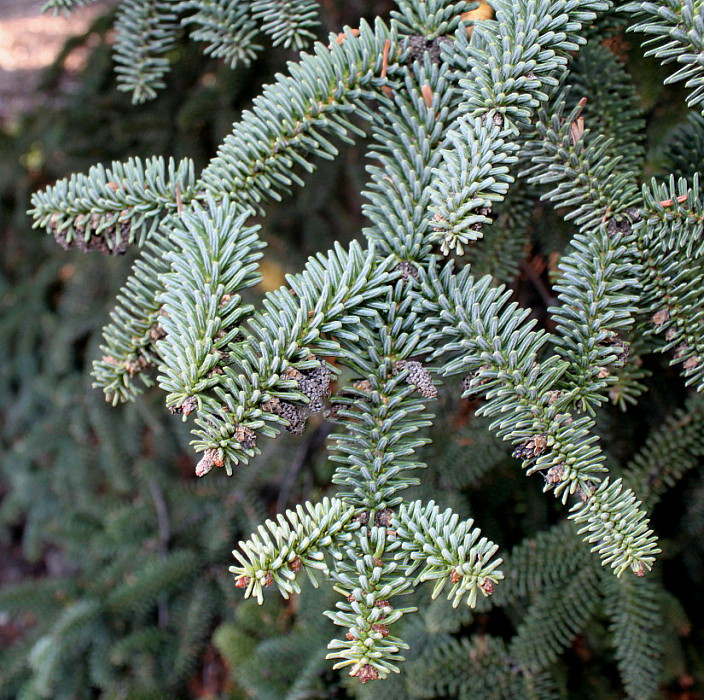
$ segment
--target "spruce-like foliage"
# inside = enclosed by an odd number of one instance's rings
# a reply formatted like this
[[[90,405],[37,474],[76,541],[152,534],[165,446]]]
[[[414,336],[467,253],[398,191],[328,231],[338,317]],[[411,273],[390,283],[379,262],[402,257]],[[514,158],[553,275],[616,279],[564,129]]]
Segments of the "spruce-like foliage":
[[[329,643],[327,658],[362,684],[397,673],[410,645],[401,634],[425,601],[420,583],[432,582],[431,596],[479,609],[531,599],[513,638],[436,639],[420,628],[411,637],[430,648],[426,663],[434,677],[413,697],[553,697],[557,692],[550,666],[603,607],[626,693],[635,698],[651,697],[657,690],[662,588],[653,566],[660,550],[644,509],[700,455],[683,445],[686,465],[657,468],[663,437],[653,436],[624,473],[609,468],[597,421],[603,403],[635,403],[644,389],[635,351],[672,351],[686,386],[704,387],[702,201],[697,173],[641,185],[640,118],[635,92],[620,84],[626,74],[607,50],[588,44],[588,57],[577,58],[595,22],[613,8],[607,0],[492,0],[488,19],[472,3],[404,0],[387,23],[380,18],[317,44],[256,98],[196,180],[189,164],[131,161],[64,180],[33,196],[35,224],[84,249],[142,245],[141,255],[119,297],[93,377],[113,404],[132,399],[157,376],[171,411],[193,421],[193,446],[200,457],[195,474],[254,469],[268,437],[305,431],[309,417],[324,412],[337,426],[330,455],[338,492],[317,502],[307,502],[267,520],[235,551],[234,585],[260,602],[273,584],[285,598],[300,591],[303,571],[314,586],[326,583],[339,598],[324,614],[344,633]],[[483,427],[513,447],[513,457],[567,508],[567,519],[500,558],[499,549],[462,510],[438,506],[415,470],[439,468],[423,457],[432,401],[451,388],[476,402]],[[317,158],[334,159],[343,143],[370,133],[371,148],[362,240],[319,253],[256,308],[242,297],[259,279],[257,264],[263,245],[254,219],[305,181]],[[517,269],[536,199],[552,202],[574,227],[570,244],[555,266],[549,324],[541,324],[504,284]],[[693,89],[691,104],[701,102],[698,43],[702,19],[700,3],[674,0],[658,15],[652,3],[628,3],[627,12],[659,17],[633,26],[669,41],[656,55],[686,64],[675,76]],[[310,21],[310,3],[256,3],[251,12],[276,42],[298,46]],[[235,47],[216,37],[250,30],[239,12],[189,2],[231,61]],[[68,609],[56,635],[83,628],[100,615],[97,603]],[[698,403],[691,399],[685,414],[666,424],[664,431],[698,430]],[[160,58],[130,79],[144,94],[161,76]],[[37,642],[32,656],[50,669],[51,636]],[[158,30],[149,50],[162,51],[167,30]],[[468,483],[488,468],[483,465],[460,476]],[[103,605],[129,605],[115,591]],[[208,596],[200,588],[193,593],[193,606]],[[141,47],[125,47],[140,61]],[[286,21],[269,16],[290,10]]]

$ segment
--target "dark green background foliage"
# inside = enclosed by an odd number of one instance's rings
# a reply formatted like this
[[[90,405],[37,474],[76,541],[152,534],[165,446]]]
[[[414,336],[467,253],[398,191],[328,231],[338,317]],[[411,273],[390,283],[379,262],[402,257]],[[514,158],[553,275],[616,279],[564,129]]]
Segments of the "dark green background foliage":
[[[320,612],[335,605],[332,593],[308,589],[288,602],[271,594],[262,607],[242,598],[227,570],[233,547],[265,519],[302,500],[332,495],[332,468],[320,453],[331,427],[320,419],[301,437],[287,436],[261,444],[262,454],[228,478],[219,470],[198,481],[182,422],[165,412],[159,391],[149,391],[133,405],[111,408],[90,384],[89,365],[98,356],[99,331],[134,258],[64,252],[48,237],[31,229],[25,213],[31,191],[95,163],[153,154],[193,158],[200,171],[246,105],[293,53],[269,46],[249,65],[232,70],[202,56],[193,44],[178,40],[168,59],[177,63],[155,101],[135,107],[115,87],[104,18],[90,30],[101,37],[81,78],[81,88],[61,109],[25,115],[14,133],[0,133],[0,222],[3,256],[0,268],[0,443],[0,557],[0,696],[10,698],[150,698],[155,697],[360,698],[619,697],[692,697],[704,681],[701,591],[704,572],[704,480],[699,469],[704,448],[704,401],[690,395],[666,356],[648,355],[638,377],[649,389],[636,406],[597,408],[597,424],[610,467],[654,507],[652,522],[663,552],[649,577],[617,580],[599,566],[561,520],[560,505],[542,496],[540,480],[524,478],[506,445],[488,433],[489,420],[473,415],[479,403],[459,398],[459,385],[446,384],[433,408],[437,416],[422,458],[429,465],[413,495],[474,518],[507,555],[503,570],[515,572],[475,611],[430,598],[427,589],[412,595],[422,613],[405,617],[399,634],[411,645],[401,675],[363,686],[329,667],[324,655],[334,627]],[[591,98],[583,114],[587,126],[611,131],[638,129],[646,136],[644,178],[665,171],[691,178],[704,157],[702,117],[687,117],[683,89],[662,86],[668,70],[644,57],[636,39],[614,18],[591,30],[593,45],[578,58],[579,88]],[[306,178],[307,185],[267,211],[262,236],[267,241],[265,283],[300,268],[307,256],[353,238],[365,223],[361,213],[365,144],[362,140]],[[510,239],[497,236],[467,253],[479,271],[497,275],[546,325],[554,260],[577,230],[525,185],[502,215]],[[390,2],[322,2],[326,31],[389,12]],[[610,50],[625,53],[644,122],[627,112],[629,93],[597,96],[605,68],[620,70]],[[530,683],[510,673],[513,661],[534,674]],[[44,90],[51,91],[59,65],[46,76]]]

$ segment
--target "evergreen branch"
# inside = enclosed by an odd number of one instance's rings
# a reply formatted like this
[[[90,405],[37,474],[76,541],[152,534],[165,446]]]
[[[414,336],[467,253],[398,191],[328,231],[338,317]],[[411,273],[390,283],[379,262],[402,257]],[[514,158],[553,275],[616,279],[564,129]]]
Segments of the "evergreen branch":
[[[438,166],[442,157],[439,147],[442,143],[445,131],[456,109],[457,92],[451,87],[448,64],[437,66],[431,62],[429,54],[424,52],[421,59],[415,61],[406,73],[402,89],[394,90],[392,105],[380,104],[380,119],[373,124],[372,133],[374,141],[369,154],[378,164],[366,166],[372,181],[363,194],[367,201],[363,206],[363,211],[372,224],[363,230],[368,240],[374,243],[379,255],[394,255],[412,276],[416,264],[424,263],[432,247],[426,212],[430,203],[431,184],[434,180],[434,168]]]
[[[45,227],[64,248],[76,247],[82,251],[93,250],[113,254],[124,253],[129,244],[136,240],[140,246],[154,230],[160,219],[169,213],[175,213],[180,203],[189,201],[194,195],[194,163],[188,158],[176,163],[172,158],[166,163],[162,157],[153,157],[146,160],[131,158],[125,162],[114,161],[109,169],[99,164],[90,168],[87,174],[74,174],[32,195],[30,213],[34,219],[34,227]]]
[[[221,58],[233,68],[240,64],[248,66],[262,47],[254,42],[259,29],[252,16],[252,8],[250,4],[241,0],[183,0],[177,6],[178,12],[187,14],[181,21],[182,26],[190,26],[190,35],[194,40],[206,42],[205,53],[216,58]]]
[[[403,32],[409,35],[421,37],[428,41],[454,33],[458,27],[463,14],[475,8],[478,4],[473,0],[460,0],[456,2],[448,2],[448,0],[430,0],[420,3],[410,0],[396,0],[397,10],[392,10],[391,15],[395,25]]]
[[[666,419],[662,426],[650,433],[644,444],[629,464],[623,478],[625,483],[632,488],[649,510],[659,501],[661,496],[676,483],[690,470],[698,466],[704,453],[704,398],[697,394],[688,398],[684,408],[678,410]]]
[[[704,255],[704,239],[701,232],[704,225],[704,195],[701,191],[699,173],[695,173],[691,182],[683,178],[676,180],[672,175],[667,183],[653,180],[650,186],[643,185],[643,205],[646,215],[646,227],[642,236],[646,245],[657,250],[674,250],[685,255],[689,258],[697,258]]]
[[[318,3],[314,0],[253,0],[251,7],[253,18],[260,23],[262,31],[271,36],[274,46],[281,45],[285,48],[302,49],[312,40],[316,38],[312,30],[318,26]]]
[[[224,465],[229,472],[232,465],[249,458],[237,439],[239,426],[246,424],[250,430],[271,437],[277,434],[276,426],[288,426],[288,431],[301,432],[309,410],[322,411],[322,399],[329,391],[330,374],[316,358],[346,355],[339,343],[340,338],[355,343],[363,329],[363,319],[373,317],[384,304],[379,298],[386,293],[390,278],[389,261],[377,262],[373,249],[366,253],[354,242],[347,253],[339,244],[325,257],[311,258],[302,273],[288,278],[290,286],[268,294],[264,302],[264,309],[250,319],[245,342],[229,344],[229,362],[214,388],[215,398],[203,397],[193,443],[198,451],[206,451],[203,460]]]
[[[49,633],[38,639],[32,647],[28,660],[34,673],[33,684],[33,690],[41,696],[47,697],[51,695],[57,676],[60,672],[60,666],[63,655],[79,641],[86,641],[80,639],[81,635],[99,615],[101,611],[101,606],[97,601],[83,599],[72,603],[67,606],[53,625]]]
[[[225,195],[245,206],[260,208],[264,198],[278,199],[294,184],[303,185],[301,177],[293,171],[296,165],[310,172],[316,168],[303,155],[333,159],[337,154],[337,149],[321,132],[327,132],[344,141],[350,142],[349,134],[362,135],[361,130],[350,121],[350,115],[371,117],[364,100],[378,98],[380,89],[388,83],[387,77],[380,76],[385,42],[392,38],[384,24],[377,20],[374,31],[362,21],[358,36],[348,29],[342,42],[333,41],[328,50],[321,44],[315,44],[315,55],[303,55],[299,63],[289,64],[290,76],[279,76],[277,83],[266,88],[254,101],[253,109],[244,113],[241,120],[219,148],[216,156],[202,173],[202,181],[205,189],[218,199]],[[394,54],[388,55],[389,64],[393,66]]]
[[[176,0],[122,0],[118,8],[115,24],[114,60],[116,64],[115,72],[118,76],[118,89],[132,94],[133,103],[142,103],[154,98],[158,89],[165,86],[163,78],[169,69],[169,61],[165,54],[172,50],[179,31],[178,19],[175,13],[177,6]]]
[[[636,1],[624,4],[623,11],[631,13],[639,21],[630,27],[628,31],[638,31],[650,37],[642,43],[644,47],[650,47],[644,55],[659,58],[663,64],[674,62],[681,64],[680,68],[665,80],[666,84],[685,80],[685,87],[692,90],[687,100],[689,107],[700,106],[704,100],[704,17],[702,13],[700,0],[664,0],[657,2]]]
[[[183,584],[184,579],[195,575],[198,570],[198,560],[194,552],[184,549],[173,549],[164,556],[156,554],[146,557],[124,582],[111,589],[104,601],[105,608],[114,614],[129,615],[146,609],[167,591]]]
[[[516,278],[521,262],[526,254],[526,247],[530,243],[529,235],[532,219],[535,209],[535,196],[525,185],[525,181],[520,180],[512,186],[505,199],[497,205],[493,213],[494,221],[490,235],[483,239],[482,244],[477,246],[471,245],[468,251],[467,258],[473,269],[478,270],[490,275],[499,282],[507,284]]]
[[[551,114],[541,109],[536,123],[537,141],[529,142],[525,157],[530,158],[533,165],[522,174],[530,176],[531,183],[554,185],[543,197],[561,207],[570,208],[564,219],[574,221],[582,231],[595,228],[602,222],[626,211],[639,203],[638,192],[634,182],[632,173],[624,169],[621,156],[611,157],[609,153],[614,142],[602,134],[590,139],[590,131],[584,128],[584,121],[580,116],[585,103],[580,102],[568,115],[564,117],[565,99],[557,99]]]
[[[443,159],[442,166],[435,171],[436,177],[430,195],[434,204],[429,208],[434,214],[432,218],[433,238],[441,241],[442,252],[447,255],[453,250],[459,255],[463,254],[465,245],[481,238],[484,224],[491,224],[492,220],[489,215],[494,204],[502,200],[514,178],[509,173],[509,166],[516,162],[517,145],[510,140],[512,132],[501,128],[501,120],[496,121],[493,115],[461,120],[446,137],[446,147],[442,152]]]
[[[607,615],[611,618],[610,627],[612,643],[618,663],[620,674],[629,698],[645,700],[656,697],[663,665],[664,633],[660,597],[660,587],[657,582],[650,579],[625,578],[615,579],[611,578],[604,580]]]
[[[426,466],[415,458],[415,451],[429,441],[417,435],[418,431],[431,424],[421,399],[411,396],[417,390],[425,399],[434,397],[437,393],[426,370],[416,361],[409,361],[409,357],[427,352],[423,339],[423,328],[416,314],[411,311],[413,300],[408,293],[408,285],[401,281],[388,293],[384,323],[370,333],[366,356],[359,354],[344,361],[363,381],[346,390],[344,397],[335,397],[336,415],[343,423],[347,433],[334,435],[337,441],[330,459],[338,463],[332,482],[345,487],[338,496],[344,501],[368,512],[369,519],[396,506],[402,501],[397,492],[419,483],[417,479],[406,476],[408,471]]]
[[[485,635],[477,635],[473,638],[449,639],[429,650],[422,658],[410,665],[408,684],[417,690],[416,697],[421,698],[447,697],[468,700],[475,698],[517,698],[530,697],[527,691],[536,679],[531,674],[516,668],[502,639]],[[551,695],[539,696],[547,698]]]
[[[42,7],[42,12],[52,12],[53,16],[58,16],[59,14],[70,15],[74,10],[96,2],[96,0],[47,0]]]
[[[263,589],[274,583],[285,598],[301,591],[295,576],[303,568],[316,588],[318,583],[315,573],[319,571],[327,578],[330,574],[324,555],[324,551],[338,560],[341,556],[338,546],[351,538],[352,520],[355,510],[338,499],[324,499],[316,505],[308,503],[277,517],[276,521],[267,520],[250,539],[239,543],[240,550],[233,553],[239,564],[229,568],[236,578],[236,585],[244,590],[245,597],[255,596],[260,605],[263,601]]]
[[[587,547],[580,541],[573,523],[565,520],[547,530],[540,532],[534,537],[523,541],[511,550],[504,560],[505,579],[491,600],[495,606],[503,606],[554,588],[562,582],[567,581],[578,572],[587,569],[591,556]]]
[[[704,115],[694,112],[689,112],[686,123],[674,129],[665,146],[664,158],[666,171],[677,180],[681,178],[692,178],[701,171],[701,164],[704,160]]]
[[[217,383],[217,377],[228,346],[240,333],[240,327],[254,310],[254,306],[242,302],[241,291],[256,284],[260,279],[257,262],[261,255],[260,250],[264,245],[257,236],[258,227],[245,225],[251,211],[241,212],[236,205],[223,201],[217,204],[209,197],[204,208],[196,203],[177,219],[169,238],[174,250],[166,257],[172,269],[160,279],[166,291],[159,297],[163,316],[162,327],[166,336],[159,342],[159,353],[162,357],[160,387],[168,393],[167,405],[186,414],[195,409],[196,402]]]
[[[404,660],[398,652],[409,647],[403,641],[389,632],[389,626],[397,622],[405,613],[412,612],[416,608],[397,608],[392,605],[390,599],[410,592],[411,583],[403,573],[403,565],[394,561],[393,553],[399,549],[399,540],[384,525],[365,528],[350,544],[344,546],[344,557],[337,565],[332,576],[336,587],[346,598],[336,604],[338,611],[325,613],[335,624],[348,629],[345,640],[334,640],[327,646],[331,650],[326,659],[339,659],[332,668],[337,669],[352,666],[349,675],[358,678],[362,684],[370,680],[384,679],[392,672],[400,672],[395,662]]]
[[[639,173],[642,169],[645,153],[643,142],[645,123],[639,97],[634,85],[621,60],[609,50],[595,40],[582,47],[570,65],[568,81],[571,86],[567,94],[568,110],[575,107],[580,98],[587,97],[582,114],[585,122],[592,133],[602,135],[609,143],[609,154],[611,158],[619,158],[619,168],[622,172]]]
[[[600,134],[592,140],[580,115],[584,104],[583,100],[563,119],[565,100],[560,97],[551,117],[542,109],[537,126],[538,139],[525,149],[533,164],[527,171],[533,184],[548,184],[554,187],[542,196],[567,209],[565,220],[573,219],[581,228],[571,241],[572,252],[560,260],[560,277],[554,287],[562,304],[551,311],[558,324],[555,342],[559,353],[569,362],[566,378],[570,389],[574,389],[574,402],[577,409],[593,411],[593,406],[605,400],[604,390],[615,381],[611,371],[625,364],[629,347],[618,334],[625,334],[633,324],[639,268],[635,254],[635,236],[632,224],[641,217],[633,205],[638,203],[638,193],[630,172],[622,170],[622,158],[609,156],[613,141]]]
[[[503,578],[503,573],[496,568],[501,565],[502,560],[493,558],[499,547],[481,535],[480,529],[473,527],[473,520],[460,521],[459,516],[448,509],[443,512],[432,501],[425,505],[417,501],[400,507],[392,522],[401,545],[401,553],[395,555],[397,559],[408,557],[410,561],[407,572],[409,576],[422,565],[422,570],[416,575],[416,582],[434,580],[433,598],[437,597],[449,581],[452,585],[447,599],[453,599],[453,607],[457,607],[463,597],[467,596],[467,604],[474,608],[479,590],[486,597],[493,592],[494,584]]]
[[[447,149],[431,195],[434,203],[432,224],[437,230],[445,256],[454,249],[461,255],[466,244],[481,237],[482,226],[491,223],[491,208],[504,198],[514,178],[509,172],[509,166],[516,161],[518,126],[526,127],[537,106],[548,100],[548,94],[559,82],[554,74],[564,70],[569,52],[576,51],[585,40],[576,34],[583,24],[593,20],[597,11],[608,9],[610,3],[597,0],[529,0],[518,4],[497,0],[493,5],[497,19],[478,23],[473,34],[473,41],[467,45],[467,71],[471,76],[460,81],[467,100],[462,106],[469,116],[459,118],[456,125],[446,136]]]
[[[95,380],[94,385],[103,389],[106,399],[114,405],[136,398],[143,390],[134,380],[137,376],[146,388],[153,384],[152,379],[145,373],[146,369],[159,364],[161,357],[156,344],[164,335],[160,316],[161,304],[157,297],[163,289],[159,276],[170,272],[165,255],[175,249],[169,239],[168,229],[162,223],[162,230],[157,232],[147,241],[140,257],[135,264],[133,272],[117,296],[117,305],[111,313],[111,322],[103,330],[102,359],[94,361],[92,375]]]
[[[644,576],[646,569],[651,569],[656,554],[660,551],[656,545],[656,538],[647,526],[645,510],[638,510],[640,504],[632,491],[624,488],[620,478],[610,484],[607,477],[585,501],[574,505],[570,516],[576,523],[584,525],[579,531],[587,542],[595,544],[591,551],[598,552],[604,565],[609,564],[619,577],[629,567],[638,576]]]
[[[654,183],[651,189],[644,188],[645,209],[648,216],[640,239],[641,253],[646,274],[646,286],[643,305],[653,326],[646,328],[647,333],[664,333],[666,342],[660,351],[675,349],[672,363],[682,363],[687,385],[696,384],[699,391],[704,387],[704,342],[702,338],[702,326],[704,322],[704,306],[702,302],[701,290],[704,283],[704,245],[701,240],[701,225],[704,209],[699,192],[698,178],[695,174],[691,189],[685,179],[676,184],[672,178],[668,187]],[[687,267],[680,264],[682,254],[691,258],[691,262]],[[664,194],[670,194],[670,201],[658,199]]]
[[[559,84],[556,75],[564,71],[572,52],[576,52],[586,41],[579,33],[582,28],[593,21],[598,13],[609,9],[611,2],[599,0],[528,0],[518,3],[507,0],[494,0],[495,21],[480,22],[475,26],[473,40],[469,46],[470,76],[461,81],[466,97],[465,109],[474,118],[494,112],[513,124],[525,126],[541,103],[546,102],[550,91]]]
[[[523,618],[509,647],[510,654],[516,658],[521,667],[531,672],[536,673],[549,667],[572,641],[584,628],[595,610],[600,599],[601,573],[590,557],[571,576],[552,587],[542,589]]]
[[[490,287],[491,279],[486,277],[476,281],[464,270],[452,275],[452,265],[448,264],[439,273],[434,266],[422,279],[423,304],[437,329],[430,340],[441,340],[434,355],[452,353],[458,356],[445,364],[444,372],[448,375],[471,368],[468,393],[480,389],[489,401],[479,410],[486,416],[501,416],[490,426],[500,437],[520,444],[514,454],[525,461],[529,474],[545,469],[546,490],[552,489],[566,501],[570,493],[579,492],[587,501],[574,507],[570,516],[578,522],[588,522],[581,532],[590,534],[586,538],[619,575],[629,566],[639,575],[652,565],[656,551],[655,540],[645,521],[645,513],[638,510],[634,494],[616,482],[609,487],[607,480],[594,492],[593,484],[604,470],[603,458],[591,432],[592,422],[584,416],[575,420],[567,413],[559,412],[569,405],[570,396],[554,389],[566,366],[554,357],[540,365],[535,362],[536,354],[548,338],[544,333],[532,331],[532,323],[524,323],[529,312],[507,303],[509,295],[503,289]]]

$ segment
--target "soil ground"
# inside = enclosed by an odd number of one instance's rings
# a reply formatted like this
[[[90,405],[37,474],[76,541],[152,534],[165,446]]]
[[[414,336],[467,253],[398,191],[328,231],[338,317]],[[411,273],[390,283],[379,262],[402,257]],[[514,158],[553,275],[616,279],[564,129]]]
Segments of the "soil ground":
[[[70,16],[42,13],[42,0],[0,0],[0,123],[10,121],[23,111],[46,102],[48,98],[40,94],[38,90],[42,70],[51,64],[58,54],[68,37],[85,32],[93,19],[107,8],[108,4],[102,2],[77,9]],[[75,51],[67,57],[65,66],[69,73],[78,69],[85,58],[85,51]]]

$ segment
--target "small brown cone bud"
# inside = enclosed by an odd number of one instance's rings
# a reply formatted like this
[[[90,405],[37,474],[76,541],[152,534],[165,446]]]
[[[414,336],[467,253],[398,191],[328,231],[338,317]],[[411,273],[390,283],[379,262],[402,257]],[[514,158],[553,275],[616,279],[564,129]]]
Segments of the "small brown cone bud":
[[[302,565],[301,560],[297,557],[291,561],[290,566],[291,570],[295,573],[296,573],[300,570]]]
[[[637,577],[643,577],[645,574],[645,566],[640,562],[634,562],[631,566],[634,573]]]
[[[385,625],[381,624],[373,624],[372,626],[372,630],[378,633],[383,637],[384,637],[388,636],[389,632],[387,627]]]
[[[458,583],[461,579],[461,575],[457,570],[456,568],[453,568],[449,576],[450,581],[454,584]]]
[[[263,585],[268,588],[269,587],[270,587],[273,582],[273,576],[272,574],[269,570],[264,577]]]
[[[243,575],[236,578],[235,583],[236,588],[245,588],[249,585],[251,580],[249,576]]]
[[[491,595],[494,591],[494,585],[492,581],[488,579],[484,579],[484,580],[480,586],[482,590],[487,596]]]
[[[363,684],[371,680],[377,680],[379,676],[377,670],[369,664],[367,664],[360,666],[355,666],[349,675],[354,677],[355,675],[360,681]]]

